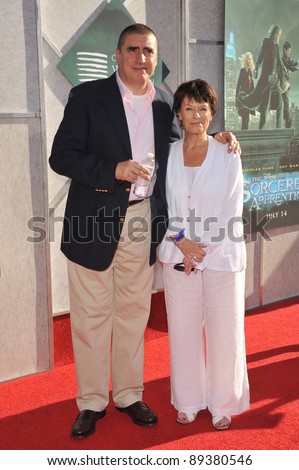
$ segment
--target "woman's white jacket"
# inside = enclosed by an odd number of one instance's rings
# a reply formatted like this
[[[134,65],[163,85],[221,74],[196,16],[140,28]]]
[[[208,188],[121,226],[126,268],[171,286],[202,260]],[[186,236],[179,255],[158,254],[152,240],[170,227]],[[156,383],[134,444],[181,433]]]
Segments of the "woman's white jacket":
[[[183,253],[173,242],[168,240],[168,236],[176,234],[185,227],[185,236],[195,241],[207,243],[206,255],[201,263],[198,263],[198,268],[202,270],[206,268],[221,271],[240,271],[246,268],[246,249],[244,240],[242,215],[243,209],[243,177],[241,160],[239,154],[228,153],[227,147],[209,136],[209,143],[206,157],[202,165],[198,168],[191,188],[188,188],[187,179],[185,174],[183,154],[183,140],[178,141],[170,145],[166,179],[166,195],[168,206],[169,223],[167,232],[159,248],[159,260],[164,263],[178,263],[183,261]]]

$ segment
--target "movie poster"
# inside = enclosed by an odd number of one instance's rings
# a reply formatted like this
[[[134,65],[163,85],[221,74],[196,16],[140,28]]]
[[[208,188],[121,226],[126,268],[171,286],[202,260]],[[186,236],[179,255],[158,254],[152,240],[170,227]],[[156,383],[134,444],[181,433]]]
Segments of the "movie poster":
[[[245,232],[250,233],[299,223],[299,0],[287,0],[283,2],[276,0],[225,0],[225,104],[225,128],[234,132],[241,144],[244,179],[244,208]]]

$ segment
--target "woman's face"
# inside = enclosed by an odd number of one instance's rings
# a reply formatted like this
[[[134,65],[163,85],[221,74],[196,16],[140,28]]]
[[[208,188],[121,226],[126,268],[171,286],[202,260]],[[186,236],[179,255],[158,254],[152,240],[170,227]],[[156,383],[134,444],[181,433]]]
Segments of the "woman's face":
[[[185,131],[185,133],[192,135],[198,135],[205,134],[209,126],[212,119],[212,116],[210,104],[203,101],[198,102],[193,99],[189,99],[188,97],[185,97],[182,102],[180,110],[178,113],[178,116]]]
[[[246,57],[246,62],[247,66],[250,66],[253,62],[253,58],[252,54],[247,54]]]

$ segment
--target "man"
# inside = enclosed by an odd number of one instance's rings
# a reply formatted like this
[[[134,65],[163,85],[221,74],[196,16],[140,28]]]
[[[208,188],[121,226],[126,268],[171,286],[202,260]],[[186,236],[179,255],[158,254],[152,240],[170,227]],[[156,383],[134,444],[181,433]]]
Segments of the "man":
[[[159,187],[164,186],[169,142],[179,139],[180,134],[173,111],[171,96],[156,88],[149,82],[157,63],[157,39],[155,33],[145,25],[135,24],[128,27],[121,33],[116,52],[118,71],[109,78],[85,83],[71,90],[65,113],[54,140],[49,162],[51,169],[72,179],[67,201],[61,249],[68,259],[68,266],[72,336],[78,385],[77,404],[80,412],[71,430],[72,438],[84,438],[94,432],[96,421],[105,416],[109,398],[110,372],[110,350],[111,346],[112,398],[118,410],[128,414],[137,425],[150,426],[157,424],[157,414],[142,401],[143,383],[143,338],[149,315],[156,245],[162,240],[166,216],[163,202],[159,196]],[[142,200],[136,198],[131,187],[139,175],[148,180],[149,170],[139,162],[149,153],[155,154],[156,166],[156,182],[152,196]],[[229,132],[226,137],[231,147],[237,143]]]
[[[283,53],[281,58],[284,66],[284,70],[286,82],[287,83],[286,90],[282,95],[283,102],[284,106],[284,112],[283,112],[285,123],[286,128],[291,128],[291,120],[289,106],[289,100],[290,78],[290,72],[295,72],[293,71],[299,70],[299,60],[295,60],[291,59],[292,43],[289,41],[284,41],[283,46]]]
[[[253,77],[257,79],[260,66],[261,72],[254,90],[248,95],[242,92],[238,96],[239,103],[251,110],[257,109],[260,114],[259,129],[264,129],[267,118],[268,110],[272,109],[276,110],[276,128],[282,128],[282,101],[280,84],[282,79],[283,71],[283,66],[280,58],[279,47],[279,43],[282,31],[279,25],[274,24],[269,28],[268,37],[264,38],[259,50]]]

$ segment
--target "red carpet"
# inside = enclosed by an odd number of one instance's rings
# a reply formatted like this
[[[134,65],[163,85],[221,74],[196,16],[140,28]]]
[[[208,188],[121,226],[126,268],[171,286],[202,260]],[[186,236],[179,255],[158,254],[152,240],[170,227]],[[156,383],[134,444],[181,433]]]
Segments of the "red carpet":
[[[76,386],[68,316],[54,319],[55,359],[55,369],[50,371],[0,385],[0,449],[87,449],[128,449],[204,449],[234,450],[283,449],[299,449],[298,421],[299,417],[299,351],[298,338],[299,298],[293,299],[246,313],[246,330],[248,365],[251,390],[251,410],[233,419],[231,430],[219,433],[212,428],[210,414],[204,410],[191,425],[183,426],[175,422],[176,413],[170,404],[169,361],[165,312],[163,293],[153,294],[151,316],[146,334],[145,351],[145,388],[144,399],[158,412],[159,425],[152,428],[144,428],[133,424],[128,416],[118,412],[110,402],[106,417],[97,424],[97,432],[84,441],[74,441],[69,436],[70,428],[78,412],[75,402]]]

